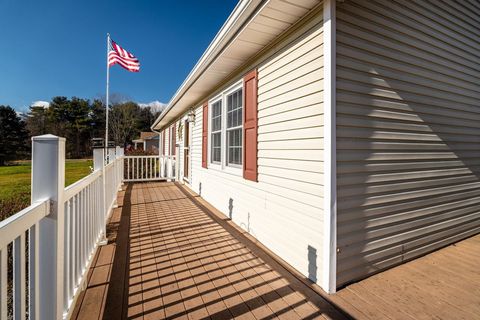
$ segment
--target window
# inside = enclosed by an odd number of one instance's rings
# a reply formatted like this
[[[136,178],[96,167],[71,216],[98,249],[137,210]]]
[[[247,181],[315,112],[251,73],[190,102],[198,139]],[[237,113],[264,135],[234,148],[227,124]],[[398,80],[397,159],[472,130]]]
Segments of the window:
[[[242,165],[243,137],[243,88],[242,84],[237,84],[233,87],[222,93],[219,98],[211,101],[209,105],[210,121],[209,131],[210,137],[210,141],[209,145],[210,151],[210,163],[217,164],[223,170],[231,170],[226,167],[232,167],[236,169]]]
[[[222,114],[222,99],[212,104],[211,111],[211,153],[211,162],[216,163],[221,163],[221,148]]]
[[[226,138],[227,160],[226,158],[227,165],[242,165],[242,111],[242,88],[232,93],[227,96],[227,115]]]

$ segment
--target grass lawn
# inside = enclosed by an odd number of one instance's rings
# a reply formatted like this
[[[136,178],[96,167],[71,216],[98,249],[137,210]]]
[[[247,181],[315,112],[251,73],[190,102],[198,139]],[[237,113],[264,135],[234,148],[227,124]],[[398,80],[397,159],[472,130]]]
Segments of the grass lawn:
[[[23,161],[13,165],[0,167],[0,220],[16,212],[29,205],[30,201],[31,167],[30,161]],[[92,160],[66,160],[65,169],[65,185],[67,186],[90,174],[90,167],[93,166]]]

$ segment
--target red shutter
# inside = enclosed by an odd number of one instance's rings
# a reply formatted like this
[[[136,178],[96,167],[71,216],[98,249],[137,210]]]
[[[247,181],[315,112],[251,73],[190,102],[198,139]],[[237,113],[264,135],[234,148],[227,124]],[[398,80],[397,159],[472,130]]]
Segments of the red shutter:
[[[166,139],[166,132],[164,129],[162,132],[163,141],[162,146],[162,155],[165,155],[165,151]]]
[[[203,168],[207,168],[208,141],[208,102],[205,102],[203,106],[202,130],[202,166]]]
[[[172,144],[172,155],[176,155],[176,127],[175,122],[172,126],[172,131],[171,129],[172,135],[172,140],[171,138]]]
[[[244,100],[243,113],[244,148],[243,157],[243,177],[248,180],[254,181],[258,181],[257,174],[257,129],[258,125],[257,114],[257,70],[255,69],[244,76],[244,87],[243,96]]]

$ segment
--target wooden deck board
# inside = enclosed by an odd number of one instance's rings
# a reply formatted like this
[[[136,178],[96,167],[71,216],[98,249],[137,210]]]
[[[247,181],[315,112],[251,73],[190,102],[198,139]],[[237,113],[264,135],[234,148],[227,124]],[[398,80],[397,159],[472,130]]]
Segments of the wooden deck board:
[[[246,245],[237,234],[223,225],[183,189],[175,183],[157,183],[129,184],[126,190],[119,195],[119,208],[113,212],[108,230],[110,243],[98,250],[96,258],[91,268],[88,286],[77,303],[72,319],[269,319],[273,318],[294,319],[342,319],[346,316],[338,311],[321,296],[268,258],[268,254],[250,243]]]
[[[480,319],[480,234],[460,242],[383,272],[359,282],[349,285],[332,296],[332,300],[357,319],[376,319],[387,318],[387,310],[389,319]],[[385,317],[381,316],[382,312]]]

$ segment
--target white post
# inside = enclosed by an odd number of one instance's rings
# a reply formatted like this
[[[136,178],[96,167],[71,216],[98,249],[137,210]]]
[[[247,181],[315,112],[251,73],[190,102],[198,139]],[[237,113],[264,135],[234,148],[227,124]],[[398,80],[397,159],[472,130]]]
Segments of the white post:
[[[124,148],[122,148],[119,146],[116,147],[116,152],[117,158],[122,158],[119,163],[120,166],[119,171],[119,179],[120,185],[119,190],[121,190],[121,185],[123,185],[124,175],[124,162],[125,160],[123,159],[124,153]]]
[[[102,170],[104,163],[105,158],[104,155],[104,149],[102,148],[96,148],[94,149],[93,150],[93,157],[94,171],[98,170]]]
[[[337,242],[336,238],[337,218],[336,173],[336,12],[336,0],[325,0],[323,4],[324,69],[324,149],[325,156],[324,159],[324,206],[323,257],[323,276],[321,285],[323,289],[329,293],[336,293],[336,265],[337,255],[336,250]]]
[[[65,183],[65,139],[52,135],[43,135],[32,138],[32,152],[31,199],[32,203],[39,200],[48,199],[52,200],[51,212],[48,216],[40,221],[38,230],[39,248],[38,256],[39,262],[38,286],[39,319],[62,319],[64,310],[64,203],[63,198]]]
[[[108,163],[110,163],[114,161],[116,157],[115,150],[115,148],[111,147],[109,147],[108,150]]]
[[[117,157],[120,157],[124,155],[124,149],[119,146],[116,146],[116,151],[115,149]]]

